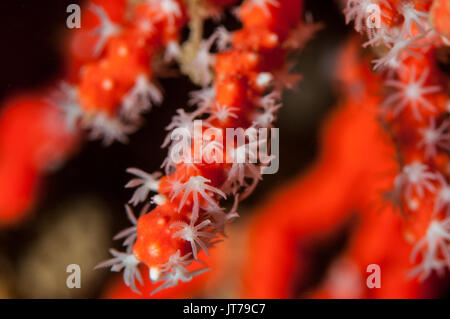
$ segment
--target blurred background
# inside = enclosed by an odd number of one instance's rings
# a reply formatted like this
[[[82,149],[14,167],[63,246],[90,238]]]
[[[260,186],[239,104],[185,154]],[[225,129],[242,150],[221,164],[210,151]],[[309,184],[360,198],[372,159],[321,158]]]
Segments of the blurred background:
[[[131,137],[128,145],[117,143],[105,148],[98,142],[87,142],[62,167],[47,175],[39,190],[39,199],[33,208],[33,212],[19,225],[0,230],[0,298],[90,298],[101,297],[116,275],[104,270],[94,271],[93,266],[108,257],[108,249],[119,244],[112,241],[113,234],[130,225],[122,208],[131,196],[131,191],[123,188],[130,177],[125,171],[126,167],[134,166],[150,172],[158,169],[166,154],[160,147],[166,133],[164,129],[177,109],[186,106],[189,92],[196,88],[185,76],[159,80],[167,94],[163,104],[146,114],[146,124]],[[283,97],[284,105],[279,114],[277,125],[280,129],[280,169],[278,174],[266,176],[253,195],[244,202],[239,211],[242,217],[233,224],[233,233],[245,234],[247,220],[255,206],[268,194],[291,178],[307,168],[315,158],[317,147],[317,134],[324,117],[335,104],[337,97],[332,87],[332,78],[337,51],[350,31],[344,24],[343,16],[333,0],[306,0],[306,10],[317,22],[323,22],[325,26],[306,47],[301,54],[292,56],[295,66],[294,71],[303,74],[303,79],[293,90],[285,92]],[[61,77],[64,61],[64,41],[69,31],[66,27],[66,8],[69,4],[81,2],[72,0],[1,0],[0,38],[2,42],[0,53],[0,99],[3,100],[21,93],[41,89],[53,84]],[[233,297],[237,277],[233,277],[241,255],[237,253],[231,257],[227,282],[200,293],[199,297]],[[80,264],[82,271],[82,289],[67,289],[65,284],[67,276],[66,266],[73,263]],[[228,13],[223,23],[230,28],[238,28],[240,24]],[[241,248],[239,236],[235,236],[230,244]],[[335,246],[343,245],[345,238],[337,239]],[[210,33],[214,24],[210,22],[206,31]],[[328,252],[338,249],[330,246]]]

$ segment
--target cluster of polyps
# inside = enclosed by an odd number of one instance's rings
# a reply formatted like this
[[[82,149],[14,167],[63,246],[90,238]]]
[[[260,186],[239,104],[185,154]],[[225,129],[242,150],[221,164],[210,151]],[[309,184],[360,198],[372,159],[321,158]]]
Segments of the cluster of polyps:
[[[74,32],[68,44],[67,73],[58,89],[24,94],[8,102],[0,116],[1,145],[2,153],[0,167],[0,223],[18,222],[30,210],[41,176],[50,169],[59,166],[77,147],[80,136],[84,128],[88,129],[92,138],[103,138],[105,145],[115,140],[126,141],[127,134],[135,130],[140,124],[140,114],[162,100],[162,95],[153,79],[158,73],[153,63],[161,54],[161,59],[167,61],[178,55],[178,35],[187,19],[183,0],[89,0],[81,14],[82,27]],[[224,5],[236,0],[208,0],[205,5]],[[63,114],[65,122],[61,120]]]
[[[445,17],[438,14],[447,11],[446,1],[379,0],[349,0],[344,11],[348,23],[354,19],[356,30],[367,35],[369,39],[363,46],[373,46],[379,57],[374,60],[375,68],[385,70],[381,76],[385,79],[386,97],[381,106],[381,118],[387,122],[392,131],[399,154],[401,171],[394,180],[394,199],[398,205],[402,205],[405,215],[405,237],[415,245],[411,255],[412,262],[420,262],[411,273],[424,279],[434,270],[440,273],[446,268],[450,267],[450,188],[448,184],[450,139],[448,114],[449,110],[448,85],[448,77],[439,70],[436,60],[437,51],[448,49],[448,22],[443,21]],[[378,27],[371,23],[372,19],[379,19]]]
[[[165,281],[156,290],[176,285],[180,281],[187,281],[206,270],[205,268],[194,270],[188,268],[197,259],[200,250],[208,254],[208,250],[224,237],[226,224],[238,216],[236,209],[238,202],[252,191],[261,178],[262,163],[228,160],[223,162],[207,161],[194,162],[191,158],[182,157],[182,161],[176,164],[169,156],[164,163],[165,176],[158,172],[149,174],[135,168],[127,171],[137,176],[126,187],[138,187],[130,201],[132,205],[149,200],[149,193],[156,194],[150,199],[156,207],[148,213],[143,215],[137,220],[129,213],[133,226],[118,237],[126,237],[127,254],[111,251],[115,258],[99,266],[112,266],[113,272],[125,268],[124,277],[126,284],[136,291],[134,279],[142,279],[137,267],[142,261],[149,269],[150,278],[154,281]],[[206,129],[214,128],[223,134],[227,128],[271,127],[279,107],[280,90],[284,86],[291,86],[298,78],[285,73],[287,53],[302,46],[305,36],[300,31],[301,0],[260,1],[248,0],[236,11],[244,26],[241,30],[231,33],[221,28],[201,44],[198,54],[193,60],[198,71],[196,78],[205,86],[199,91],[193,92],[191,104],[197,104],[197,109],[189,113],[180,108],[167,130],[183,129],[189,132],[194,131],[194,119],[202,118]],[[222,140],[197,140],[193,139],[192,144],[199,143],[209,147],[216,153],[224,152]],[[250,142],[235,146],[235,157],[245,156]],[[163,146],[168,146],[170,154],[176,146],[168,137]],[[220,52],[216,54],[209,52],[215,44]],[[224,208],[227,201],[232,207],[228,209]]]
[[[164,60],[169,61],[177,55],[178,49],[179,32],[187,20],[186,11],[181,0],[151,0],[134,2],[124,0],[112,1],[92,0],[82,13],[83,26],[74,33],[71,43],[69,83],[64,83],[52,96],[53,103],[61,107],[66,113],[68,125],[72,128],[84,128],[89,130],[91,139],[102,138],[105,144],[110,144],[115,140],[127,142],[127,134],[134,132],[141,123],[140,117],[141,113],[149,110],[153,104],[162,103],[163,95],[153,79],[154,72],[151,61],[156,58],[161,50],[165,49]]]

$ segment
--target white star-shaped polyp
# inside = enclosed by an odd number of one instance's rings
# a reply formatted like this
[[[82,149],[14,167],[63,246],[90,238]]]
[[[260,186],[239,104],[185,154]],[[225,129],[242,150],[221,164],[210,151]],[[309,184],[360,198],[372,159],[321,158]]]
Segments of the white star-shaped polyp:
[[[437,175],[429,171],[427,166],[417,161],[415,161],[410,164],[405,166],[400,176],[405,182],[405,196],[409,201],[412,197],[413,190],[420,198],[423,198],[425,189],[433,193],[436,189],[432,182],[437,179]]]
[[[137,237],[137,219],[133,211],[129,205],[125,205],[126,213],[129,220],[133,225],[125,229],[116,234],[113,239],[116,240],[120,239],[124,239],[123,246],[127,246],[127,253],[131,253],[134,244]],[[149,211],[150,204],[146,204],[142,209],[140,213],[139,217],[143,215]]]
[[[205,268],[193,271],[190,271],[185,268],[192,263],[191,253],[187,254],[181,257],[179,249],[176,253],[169,257],[169,261],[165,264],[161,265],[161,268],[157,267],[151,267],[149,275],[152,281],[166,281],[151,293],[152,295],[161,290],[167,288],[172,287],[177,285],[179,281],[185,282],[189,281],[194,277],[203,273],[210,269]]]
[[[232,165],[228,172],[227,180],[225,182],[223,186],[227,193],[231,193],[236,194],[240,187],[246,187],[240,198],[245,199],[254,189],[262,178],[261,173],[261,167],[257,165],[258,155],[258,146],[261,147],[260,141],[255,140],[234,148],[231,154],[226,155],[231,157]],[[250,184],[246,182],[250,179]]]
[[[236,195],[234,199],[234,204],[229,212],[225,212],[222,208],[218,209],[213,207],[208,207],[205,209],[207,214],[213,219],[212,225],[217,233],[221,234],[225,237],[227,237],[225,229],[227,224],[237,218],[241,216],[237,213],[237,209],[239,201],[239,195]]]
[[[189,253],[181,257],[181,253],[178,249],[177,252],[169,257],[169,261],[163,265],[157,266],[151,266],[149,269],[149,276],[152,281],[155,282],[159,280],[163,274],[170,272],[177,267],[182,267],[184,268],[188,266],[192,263],[192,255],[193,254]]]
[[[238,111],[239,109],[235,107],[230,107],[226,105],[221,105],[218,103],[216,103],[216,108],[211,111],[211,115],[212,115],[210,119],[216,119],[220,122],[223,123],[229,119],[231,117],[237,119],[238,117],[234,112]]]
[[[437,126],[435,118],[431,118],[429,126],[427,128],[419,129],[423,139],[419,142],[418,146],[425,149],[425,156],[427,159],[435,156],[439,147],[446,151],[450,150],[450,133],[446,133],[450,125],[449,121],[445,120],[440,126]]]
[[[100,25],[91,31],[93,35],[98,35],[99,39],[98,39],[94,49],[94,53],[97,57],[101,53],[107,42],[110,38],[120,33],[122,30],[119,26],[113,23],[110,19],[103,7],[92,4],[88,8],[96,14],[100,21]]]
[[[412,66],[409,78],[407,83],[396,80],[390,80],[386,81],[386,85],[397,89],[398,91],[388,96],[382,105],[393,107],[394,115],[397,115],[404,110],[405,107],[409,105],[412,111],[414,116],[417,120],[421,120],[422,118],[420,111],[421,107],[430,111],[434,111],[437,109],[423,96],[441,91],[439,86],[424,86],[429,74],[429,70],[425,69],[420,76],[416,80],[416,69]]]
[[[179,44],[175,41],[171,41],[167,44],[164,55],[164,60],[167,64],[168,63],[177,59],[178,59],[181,53],[181,49]]]
[[[410,274],[412,276],[420,275],[419,280],[424,280],[432,271],[436,271],[442,274],[445,267],[450,267],[450,219],[449,217],[441,221],[435,219],[431,222],[425,235],[414,247],[411,254],[411,262],[414,262],[419,254],[420,252],[422,256],[422,262],[412,270]]]
[[[408,2],[404,1],[399,7],[400,11],[404,18],[403,27],[403,31],[409,35],[409,36],[413,36],[413,31],[412,27],[414,24],[420,33],[425,33],[428,28],[427,21],[428,17],[428,13],[416,10],[415,6],[413,2]]]
[[[150,110],[153,104],[161,104],[163,99],[163,95],[156,85],[150,82],[147,76],[141,73],[136,79],[135,84],[123,98],[120,112],[123,117],[131,122],[139,123],[141,114],[145,112]]]
[[[135,206],[141,202],[144,202],[148,197],[150,191],[154,192],[158,192],[159,182],[158,178],[163,174],[160,172],[156,172],[152,174],[149,174],[144,171],[137,168],[128,168],[126,171],[129,173],[134,175],[138,177],[133,179],[125,185],[125,188],[136,188],[136,190],[129,202],[131,205]]]
[[[150,3],[155,3],[159,5],[160,11],[156,18],[156,20],[160,20],[166,18],[167,18],[170,25],[174,25],[175,19],[181,17],[182,13],[181,9],[177,1],[173,0],[146,0]]]
[[[197,219],[199,212],[199,196],[212,206],[214,207],[218,207],[217,202],[213,199],[212,195],[210,195],[206,192],[209,192],[217,194],[226,199],[226,196],[221,190],[205,183],[211,183],[211,180],[205,178],[199,175],[200,176],[191,176],[190,179],[173,192],[171,199],[173,201],[180,193],[184,193],[180,201],[178,208],[179,212],[186,202],[190,194],[192,194],[193,202],[192,215],[192,219]]]
[[[372,13],[371,6],[376,5],[382,4],[390,8],[389,2],[386,0],[375,1],[369,0],[349,0],[346,7],[343,12],[344,12],[347,25],[354,19],[354,27],[357,32],[361,32],[364,30],[369,30],[368,26],[366,25],[368,16]],[[382,16],[384,14],[381,12]]]
[[[110,253],[114,258],[108,260],[101,263],[94,268],[96,269],[108,267],[111,267],[111,271],[115,272],[119,272],[123,269],[124,270],[123,277],[125,284],[137,293],[140,293],[136,286],[135,281],[136,280],[143,286],[143,280],[139,270],[138,266],[140,262],[133,254],[129,253],[123,253],[118,251],[114,249],[110,249]]]
[[[82,118],[83,114],[82,110],[79,105],[78,92],[76,87],[72,86],[65,82],[62,82],[59,87],[59,89],[51,94],[50,98],[50,102],[55,105],[61,109],[66,119],[66,126],[69,131],[72,132],[77,128],[78,121]]]
[[[211,228],[211,220],[205,220],[197,225],[194,225],[196,220],[192,217],[190,224],[183,222],[175,222],[169,226],[174,229],[176,227],[181,229],[173,234],[173,238],[179,237],[184,240],[188,241],[191,245],[193,255],[196,260],[197,258],[198,249],[197,246],[198,246],[205,251],[205,253],[209,256],[207,248],[208,244],[216,235],[212,232],[207,230]]]
[[[111,145],[114,141],[118,141],[124,144],[128,142],[127,134],[130,134],[136,131],[138,125],[134,125],[125,123],[119,119],[110,116],[103,112],[100,112],[93,117],[85,120],[84,125],[85,128],[90,129],[89,138],[94,140],[99,139],[103,139],[103,145],[107,146]]]
[[[193,133],[194,127],[194,119],[198,116],[198,112],[187,113],[182,109],[177,109],[177,115],[173,116],[170,124],[165,128],[167,131],[171,131],[166,137],[162,145],[163,148],[168,146],[173,138],[175,138],[174,134],[176,133],[171,130],[176,130],[181,133],[183,132],[186,133],[187,137],[192,137],[194,132]]]
[[[411,48],[415,48],[419,46],[415,43],[425,36],[422,34],[412,37],[404,37],[404,34],[400,33],[394,29],[393,36],[389,35],[384,35],[384,43],[390,50],[383,56],[378,59],[374,59],[372,62],[374,63],[374,70],[385,68],[397,68],[408,55],[418,58],[422,57],[419,53],[412,51]]]
[[[276,96],[268,95],[260,99],[260,105],[263,110],[256,110],[252,117],[253,122],[256,127],[260,127],[269,128],[273,127],[272,123],[276,120],[276,111],[281,107],[281,103],[277,103]]]

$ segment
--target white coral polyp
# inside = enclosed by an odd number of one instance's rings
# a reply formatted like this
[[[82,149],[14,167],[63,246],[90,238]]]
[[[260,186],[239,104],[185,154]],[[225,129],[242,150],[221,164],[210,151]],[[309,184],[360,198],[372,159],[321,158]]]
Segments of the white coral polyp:
[[[254,127],[263,128],[269,128],[273,127],[273,123],[276,119],[276,112],[281,108],[282,104],[276,102],[276,98],[270,96],[270,93],[261,99],[261,106],[262,110],[256,110],[253,114],[252,119]]]
[[[354,21],[354,27],[356,31],[361,33],[364,31],[369,29],[368,24],[367,26],[368,21],[367,21],[373,11],[374,6],[378,6],[379,9],[380,3],[390,8],[389,2],[386,0],[375,1],[371,0],[349,0],[344,11],[346,22],[347,25],[352,21]]]
[[[103,145],[107,146],[111,145],[114,141],[118,141],[122,143],[128,143],[128,135],[136,131],[137,127],[136,125],[124,123],[119,119],[115,117],[111,117],[103,112],[99,112],[90,118],[85,118],[83,123],[85,128],[90,129],[89,138],[94,140],[99,139],[103,139]]]
[[[148,197],[149,192],[158,192],[159,182],[158,178],[162,176],[162,172],[156,172],[152,174],[147,173],[144,171],[137,168],[128,168],[126,171],[129,173],[134,175],[138,177],[131,180],[125,185],[125,188],[133,188],[138,187],[129,202],[131,205],[135,206],[140,203],[145,201]]]
[[[171,197],[172,202],[179,194],[183,193],[182,197],[179,204],[178,210],[181,210],[185,204],[189,196],[192,195],[193,200],[192,219],[196,220],[199,214],[199,200],[201,196],[204,200],[212,206],[217,207],[219,206],[212,196],[216,194],[226,199],[226,195],[219,189],[207,184],[211,182],[211,180],[207,179],[202,176],[198,175],[199,176],[191,176],[188,181],[184,183],[174,191]],[[208,192],[212,194],[208,194]]]
[[[425,190],[432,192],[436,191],[436,187],[432,183],[437,180],[437,175],[429,171],[428,167],[424,164],[417,161],[415,161],[410,164],[405,166],[401,174],[405,181],[405,195],[408,200],[412,198],[413,192],[414,192],[421,198],[423,198]]]
[[[238,108],[225,105],[221,105],[217,103],[216,102],[216,106],[211,112],[211,116],[209,120],[217,119],[218,121],[222,123],[226,122],[229,118],[233,118],[237,119],[238,118],[237,114],[233,113],[239,110]]]
[[[181,49],[179,43],[175,41],[170,41],[167,45],[165,50],[164,57],[164,61],[167,63],[178,59],[181,53]]]
[[[117,25],[112,22],[109,18],[103,7],[92,4],[88,7],[96,14],[100,21],[99,26],[92,30],[92,34],[99,37],[96,44],[94,48],[94,53],[97,57],[102,52],[108,40],[112,37],[121,33],[122,29]]]
[[[172,287],[178,285],[179,281],[186,282],[190,281],[194,277],[203,273],[209,270],[208,268],[198,269],[200,270],[190,271],[185,268],[189,263],[183,261],[182,259],[187,256],[183,256],[180,260],[178,254],[177,260],[173,260],[162,266],[168,269],[164,272],[160,273],[159,270],[154,270],[156,277],[158,281],[164,281],[164,283],[154,290],[152,291],[152,295],[159,291],[163,289]]]
[[[411,68],[409,78],[407,83],[397,80],[390,80],[386,81],[386,85],[397,89],[397,92],[390,94],[383,103],[383,105],[393,108],[394,115],[397,115],[404,110],[406,106],[410,106],[414,116],[417,120],[422,120],[420,109],[423,108],[429,111],[434,111],[436,110],[435,106],[426,99],[425,95],[436,93],[442,89],[438,86],[425,86],[425,83],[428,78],[429,73],[429,69],[424,69],[423,74],[422,72],[417,79],[415,67]]]
[[[161,20],[166,18],[168,20],[169,24],[173,26],[175,22],[175,19],[179,18],[182,16],[182,12],[180,7],[178,3],[174,0],[145,0],[149,3],[155,4],[159,6],[159,10],[157,15],[154,20]]]
[[[207,247],[209,243],[212,239],[216,237],[214,233],[207,230],[211,230],[211,221],[207,219],[196,225],[195,224],[195,219],[191,217],[191,222],[188,224],[184,222],[175,222],[170,225],[170,228],[182,228],[173,234],[174,238],[178,237],[184,240],[190,242],[194,259],[197,259],[198,247],[205,251],[205,253],[209,256]]]
[[[420,253],[422,257],[420,264],[413,269],[410,274],[412,276],[420,275],[418,279],[423,280],[429,276],[433,270],[439,273],[437,274],[442,274],[445,268],[450,268],[450,218],[448,217],[443,220],[434,220],[431,222],[425,235],[414,247],[411,254],[411,262],[414,262]]]
[[[150,110],[153,103],[158,105],[162,103],[163,95],[161,91],[155,84],[151,83],[146,75],[142,74],[143,75],[138,76],[135,82],[135,84],[130,90],[124,97],[122,102],[121,113],[126,119],[135,122],[139,122],[141,114]]]
[[[59,89],[53,92],[50,97],[50,102],[61,109],[65,118],[66,124],[67,129],[72,132],[77,128],[78,121],[82,118],[83,113],[81,108],[79,104],[78,91],[76,87],[69,84],[65,82],[60,82]]]
[[[207,215],[212,218],[212,226],[214,227],[214,231],[220,234],[227,238],[226,231],[226,225],[235,219],[240,217],[238,213],[237,214],[237,209],[239,201],[239,195],[235,195],[234,202],[233,206],[229,212],[225,212],[223,208],[207,207],[205,210]]]
[[[450,134],[448,131],[450,124],[448,120],[443,121],[440,126],[436,126],[436,119],[431,117],[429,125],[427,128],[420,129],[420,131],[422,138],[418,145],[421,148],[425,148],[425,157],[428,159],[434,157],[437,153],[439,148],[445,151],[450,151]]]
[[[123,277],[125,284],[137,293],[141,292],[137,289],[135,281],[137,280],[143,286],[143,280],[139,270],[138,266],[140,262],[133,254],[129,253],[122,253],[114,249],[110,249],[110,253],[115,257],[101,263],[94,268],[96,269],[108,267],[111,267],[111,271],[115,272],[119,272],[123,269],[124,270]]]
[[[250,161],[241,160],[242,158],[246,158],[246,149],[248,145],[244,145],[236,149],[237,156],[228,172],[227,179],[223,186],[227,193],[231,193],[235,195],[243,186],[244,190],[241,195],[241,199],[246,198],[256,187],[259,181],[262,180],[261,169],[256,163],[248,162]]]
[[[394,68],[398,67],[401,63],[408,55],[420,58],[421,56],[420,54],[411,50],[417,47],[417,42],[422,39],[424,35],[419,35],[412,37],[406,37],[401,33],[397,33],[395,36],[387,35],[383,41],[388,44],[389,51],[383,56],[378,59],[373,60],[374,66],[374,70],[385,68]]]
[[[172,121],[166,128],[167,131],[171,131],[166,137],[162,145],[163,148],[169,146],[173,134],[172,130],[179,129],[186,130],[187,135],[192,137],[193,135],[194,123],[194,119],[198,116],[198,112],[187,113],[182,109],[177,109],[177,115],[173,116]]]

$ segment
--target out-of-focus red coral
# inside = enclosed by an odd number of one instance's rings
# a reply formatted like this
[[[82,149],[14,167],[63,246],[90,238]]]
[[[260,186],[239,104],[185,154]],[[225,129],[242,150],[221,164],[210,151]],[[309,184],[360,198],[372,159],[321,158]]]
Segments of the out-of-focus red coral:
[[[450,42],[450,23],[449,19],[450,15],[450,2],[445,0],[434,0],[430,12],[430,20],[433,27],[443,36]]]
[[[59,109],[48,102],[41,96],[25,96],[13,99],[5,104],[4,108],[0,114],[0,224],[6,224],[16,222],[22,218],[32,204],[42,174],[60,165],[76,148],[78,141],[78,136],[66,128],[64,119]]]
[[[413,298],[434,296],[439,291],[432,274],[444,274],[450,263],[448,246],[450,230],[448,187],[448,108],[448,77],[437,66],[435,52],[449,41],[436,36],[435,31],[447,36],[446,1],[412,1],[382,1],[380,21],[376,28],[369,23],[370,14],[366,9],[371,2],[348,1],[344,11],[347,23],[354,21],[355,30],[367,36],[369,40],[363,46],[375,46],[374,69],[384,71],[375,75],[369,68],[367,60],[354,42],[347,47],[338,63],[338,77],[342,85],[341,90],[344,94],[340,109],[329,123],[322,141],[322,153],[311,171],[275,196],[256,218],[252,228],[250,256],[244,277],[246,284],[245,297],[294,297],[295,291],[291,279],[295,269],[300,269],[296,284],[308,276],[308,256],[293,253],[312,236],[324,236],[354,215],[358,219],[351,232],[349,242],[338,261],[329,266],[328,274],[312,297],[387,298]],[[381,267],[381,287],[372,290],[365,282],[367,276],[366,267],[373,264]],[[263,282],[256,278],[269,278]]]
[[[351,233],[348,245],[337,262],[330,267],[328,276],[311,296],[321,298],[417,298],[434,296],[427,282],[421,283],[416,279],[411,280],[407,275],[411,267],[410,258],[412,247],[405,232],[405,225],[409,220],[393,209],[386,195],[396,177],[397,165],[397,150],[391,140],[389,131],[383,124],[379,115],[380,96],[372,94],[380,91],[379,81],[359,56],[358,42],[353,40],[347,46],[340,57],[338,76],[344,96],[339,108],[325,126],[321,141],[321,151],[317,162],[309,171],[280,190],[256,213],[251,228],[249,254],[243,278],[244,286],[243,296],[250,298],[276,298],[297,297],[295,287],[307,279],[311,265],[308,255],[298,254],[299,248],[311,238],[323,237],[347,222],[356,214],[357,221]],[[377,263],[382,269],[381,289],[369,289],[365,281],[367,277],[366,266]],[[415,220],[412,224],[426,226],[428,221]]]
[[[282,190],[256,214],[256,219],[251,227],[249,255],[249,263],[244,277],[245,283],[244,297],[255,298],[276,298],[295,297],[290,290],[294,269],[300,269],[304,277],[307,272],[298,264],[297,247],[301,241],[314,235],[325,234],[338,227],[356,211],[363,210],[366,215],[377,193],[383,190],[383,183],[379,180],[379,176],[394,169],[393,152],[375,119],[373,111],[377,101],[364,99],[364,105],[354,102],[344,106],[327,126],[322,143],[323,147],[318,163],[304,176],[298,181]],[[264,282],[256,278],[265,278]],[[392,211],[382,213],[389,215]],[[384,182],[386,189],[389,185]],[[374,253],[372,248],[370,254]]]

